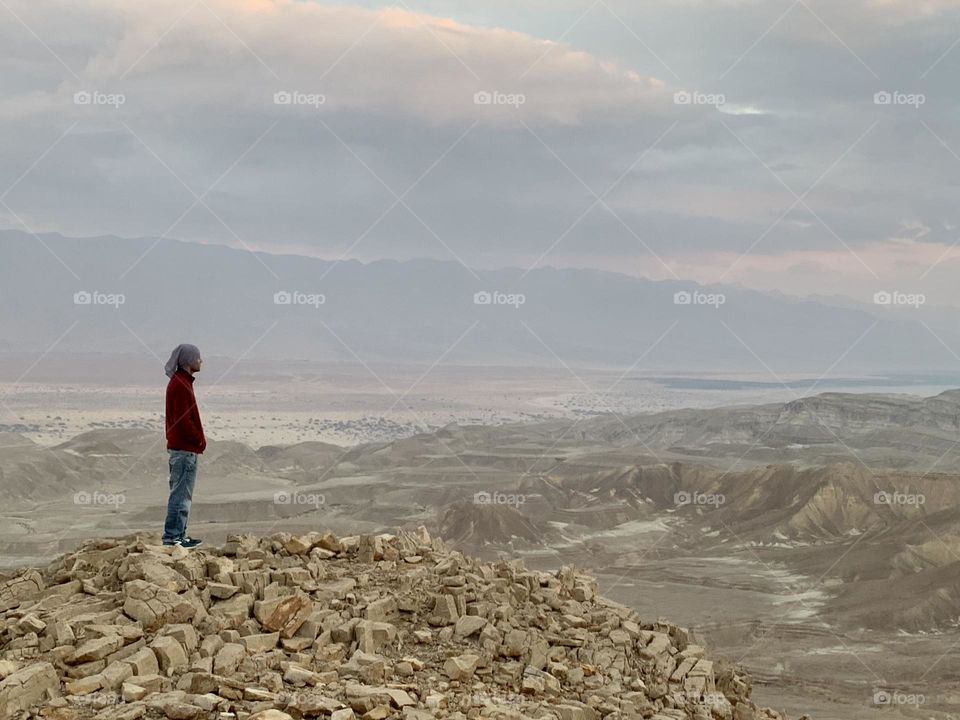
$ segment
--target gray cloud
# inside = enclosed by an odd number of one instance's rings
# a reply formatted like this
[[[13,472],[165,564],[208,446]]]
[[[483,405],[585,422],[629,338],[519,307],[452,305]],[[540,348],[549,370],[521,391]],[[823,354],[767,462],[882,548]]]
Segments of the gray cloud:
[[[943,303],[960,303],[960,296],[925,269],[957,239],[956,187],[960,172],[956,78],[960,49],[950,51],[959,3],[869,1],[797,4],[768,32],[790,3],[750,2],[607,3],[570,26],[584,11],[582,2],[489,2],[480,10],[449,3],[411,3],[412,10],[284,2],[134,3],[103,0],[82,6],[9,2],[13,15],[0,24],[2,68],[0,192],[16,182],[0,206],[0,224],[74,235],[160,235],[268,249],[292,249],[328,257],[456,257],[477,266],[582,264],[662,277],[675,274],[811,293],[846,291],[852,272],[865,291],[880,281],[930,283]],[[678,90],[725,94],[727,111],[673,102]],[[879,91],[925,94],[921,107],[874,104]],[[903,239],[922,245],[914,268],[892,262]],[[123,95],[123,105],[75,104],[77,92]],[[477,92],[502,93],[488,105],[474,103]],[[300,93],[290,104],[275,104],[277,92]],[[819,178],[804,202],[789,208]],[[603,203],[588,209],[616,181]],[[930,229],[918,238],[914,224]]]

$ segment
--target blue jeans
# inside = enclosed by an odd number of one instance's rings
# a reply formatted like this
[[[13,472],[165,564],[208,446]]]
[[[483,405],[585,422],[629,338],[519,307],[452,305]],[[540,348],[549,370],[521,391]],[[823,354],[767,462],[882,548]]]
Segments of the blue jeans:
[[[162,540],[167,543],[183,539],[186,535],[188,517],[192,502],[192,496],[197,473],[198,455],[192,452],[176,450],[169,450],[170,491]]]

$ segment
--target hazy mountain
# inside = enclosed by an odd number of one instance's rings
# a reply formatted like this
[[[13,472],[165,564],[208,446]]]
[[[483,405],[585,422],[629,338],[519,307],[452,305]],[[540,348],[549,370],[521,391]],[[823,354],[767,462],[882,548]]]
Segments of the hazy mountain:
[[[874,313],[731,287],[705,288],[689,282],[648,280],[595,270],[563,269],[472,271],[457,263],[426,260],[337,263],[308,257],[275,255],[170,240],[105,238],[78,239],[0,231],[0,351],[65,352],[145,353],[144,344],[160,356],[179,341],[197,342],[209,353],[233,357],[432,363],[442,357],[445,362],[553,365],[629,366],[642,356],[639,369],[735,370],[754,373],[801,371],[937,371],[952,366],[956,359],[946,347],[960,347],[958,333],[935,335],[909,314],[878,318]],[[476,304],[475,293],[503,293],[488,304]],[[293,293],[290,304],[275,303],[276,293]]]
[[[627,417],[600,417],[579,423],[576,433],[585,439],[613,443],[646,451],[667,451],[680,455],[724,457],[740,462],[793,462],[806,465],[859,460],[873,466],[939,470],[960,468],[957,437],[960,432],[960,390],[950,390],[931,397],[886,394],[824,393],[787,402],[705,409],[668,411]]]

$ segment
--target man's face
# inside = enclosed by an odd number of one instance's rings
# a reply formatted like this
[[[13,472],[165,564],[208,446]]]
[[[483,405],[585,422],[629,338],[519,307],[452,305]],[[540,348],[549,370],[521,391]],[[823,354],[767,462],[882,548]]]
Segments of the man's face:
[[[190,367],[191,374],[192,373],[200,372],[203,362],[202,358],[198,358]]]

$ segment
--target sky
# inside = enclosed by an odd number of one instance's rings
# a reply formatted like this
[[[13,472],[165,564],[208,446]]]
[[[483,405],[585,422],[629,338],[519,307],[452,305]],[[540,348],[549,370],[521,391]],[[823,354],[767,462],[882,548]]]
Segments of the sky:
[[[553,266],[598,268],[644,277],[731,284],[798,295],[839,295],[867,302],[878,290],[924,293],[930,305],[960,306],[960,204],[960,81],[960,0],[582,0],[417,1],[342,3],[278,0],[92,0],[84,2],[1,0],[0,22],[0,227],[77,236],[164,237],[334,259],[440,258],[480,268]]]

